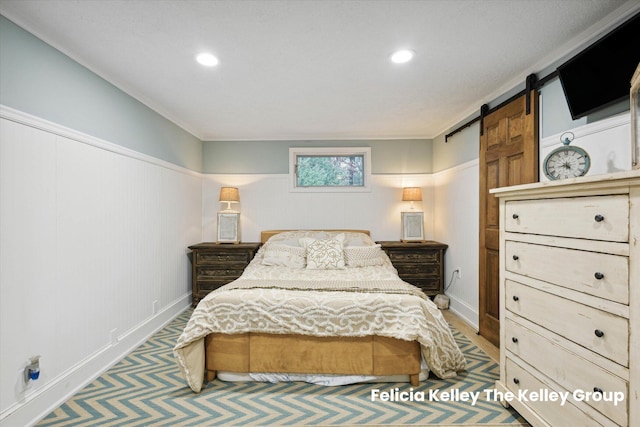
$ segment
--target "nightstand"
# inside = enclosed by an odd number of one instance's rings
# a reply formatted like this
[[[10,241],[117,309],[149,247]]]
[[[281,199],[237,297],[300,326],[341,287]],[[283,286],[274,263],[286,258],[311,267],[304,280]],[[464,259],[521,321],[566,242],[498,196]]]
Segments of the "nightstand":
[[[192,306],[194,307],[210,292],[238,278],[252,259],[261,245],[261,243],[220,244],[207,242],[189,246],[192,251]]]
[[[382,249],[386,252],[397,271],[401,279],[422,289],[425,294],[432,296],[444,293],[444,253],[449,245],[434,241],[411,242],[389,241],[380,241]]]

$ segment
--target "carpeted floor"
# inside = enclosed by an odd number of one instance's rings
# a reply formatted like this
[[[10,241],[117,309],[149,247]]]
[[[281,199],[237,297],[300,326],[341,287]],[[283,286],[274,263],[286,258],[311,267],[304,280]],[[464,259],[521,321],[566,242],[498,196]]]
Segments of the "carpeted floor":
[[[499,374],[498,367],[489,357],[460,333],[454,330],[454,335],[467,360],[468,370],[452,380],[442,380],[432,377],[414,390],[409,384],[364,384],[333,387],[327,387],[301,383],[226,383],[216,379],[199,394],[192,393],[180,376],[172,353],[172,349],[192,310],[187,310],[136,350],[41,421],[37,426],[243,426],[292,425],[335,426],[355,425],[364,426],[394,425],[485,426],[528,425],[514,410],[505,408],[491,398],[490,393]],[[372,390],[395,392],[397,387],[397,393],[413,391],[414,401],[372,401]],[[462,392],[479,392],[477,402],[463,401]],[[443,401],[444,393],[453,392],[453,401]]]

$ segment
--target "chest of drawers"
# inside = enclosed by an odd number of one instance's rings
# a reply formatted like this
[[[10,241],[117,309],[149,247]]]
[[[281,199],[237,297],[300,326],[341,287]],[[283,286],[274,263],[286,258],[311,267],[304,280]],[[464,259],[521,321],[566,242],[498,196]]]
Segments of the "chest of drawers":
[[[587,426],[640,426],[640,285],[640,172],[634,171],[556,182],[524,185],[491,190],[500,200],[500,379],[496,384],[497,391],[514,393],[516,397],[503,403],[511,405],[534,426],[580,425]],[[529,392],[542,390],[568,394],[567,403],[530,399]]]
[[[261,243],[218,244],[205,242],[188,247],[192,250],[192,306],[195,307],[201,299],[205,297],[208,293],[238,278],[252,259],[259,248]]]
[[[387,254],[401,279],[422,289],[425,294],[432,296],[444,293],[444,252],[448,246],[442,243],[433,241],[415,242],[385,241],[380,241],[381,247]]]

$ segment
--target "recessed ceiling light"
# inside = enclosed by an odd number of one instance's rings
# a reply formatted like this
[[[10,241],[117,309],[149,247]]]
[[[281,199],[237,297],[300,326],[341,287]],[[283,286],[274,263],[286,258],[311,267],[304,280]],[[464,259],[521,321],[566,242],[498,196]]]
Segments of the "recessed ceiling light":
[[[391,61],[395,63],[404,63],[408,62],[412,60],[415,54],[415,52],[411,50],[398,50],[391,55]]]
[[[219,62],[218,58],[213,55],[209,53],[201,53],[196,56],[196,61],[202,65],[211,67],[215,66],[219,64]]]

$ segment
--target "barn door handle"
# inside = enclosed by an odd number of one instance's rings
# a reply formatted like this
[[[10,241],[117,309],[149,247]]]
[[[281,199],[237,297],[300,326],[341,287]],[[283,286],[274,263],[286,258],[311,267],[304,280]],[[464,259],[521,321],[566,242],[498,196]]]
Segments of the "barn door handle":
[[[603,279],[604,278],[604,274],[600,272],[596,272],[594,275],[595,278],[599,280]]]
[[[600,338],[604,336],[605,335],[603,331],[598,329],[597,328],[594,332],[596,336]]]
[[[516,220],[520,217],[519,216],[517,213],[514,213],[512,216],[513,219]]]
[[[517,343],[518,342],[518,338],[516,337],[512,337],[512,341],[513,343]]]
[[[596,222],[600,222],[604,221],[605,217],[599,214],[597,214],[594,218],[594,219]]]
[[[519,302],[519,297],[514,295],[513,297],[513,301],[517,302],[518,300]]]
[[[512,257],[514,261],[515,261],[519,260],[519,256],[517,255],[513,255]]]

